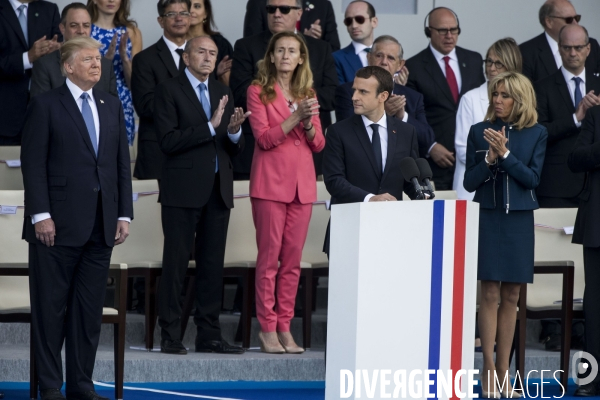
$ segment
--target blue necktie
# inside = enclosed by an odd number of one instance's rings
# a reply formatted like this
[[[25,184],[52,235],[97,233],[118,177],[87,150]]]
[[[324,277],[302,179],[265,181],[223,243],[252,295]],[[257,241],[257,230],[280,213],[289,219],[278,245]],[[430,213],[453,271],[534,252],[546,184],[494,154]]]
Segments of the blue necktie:
[[[574,77],[571,79],[575,82],[574,99],[574,103],[576,109],[582,99],[582,94],[580,88],[580,84],[582,81],[582,79],[578,77]]]
[[[89,136],[95,152],[97,157],[98,152],[96,132],[94,122],[92,111],[88,101],[89,95],[85,92],[81,94],[82,102],[82,107],[81,112],[87,128]]]
[[[203,108],[204,111],[209,121],[211,121],[210,120],[212,116],[211,109],[208,98],[206,94],[207,88],[205,84],[206,83],[201,83],[198,85],[200,94],[199,99]],[[216,155],[215,158],[215,173],[218,172],[218,160]]]
[[[28,40],[27,18],[26,13],[27,5],[20,5],[17,10],[19,11],[18,19],[22,29],[24,36],[26,42],[29,43]]]

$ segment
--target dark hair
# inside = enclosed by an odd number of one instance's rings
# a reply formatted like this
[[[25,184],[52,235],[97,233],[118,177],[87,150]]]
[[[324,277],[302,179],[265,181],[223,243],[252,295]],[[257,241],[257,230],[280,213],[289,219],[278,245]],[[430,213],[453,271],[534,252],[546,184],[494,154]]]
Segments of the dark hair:
[[[384,42],[390,42],[394,43],[398,45],[400,50],[398,55],[399,59],[403,59],[403,50],[402,46],[398,41],[397,39],[390,35],[381,35],[375,39],[371,47],[372,49],[374,48],[376,44]]]
[[[75,2],[69,4],[64,7],[61,13],[61,18],[60,23],[64,25],[66,23],[66,19],[67,15],[70,10],[82,9],[88,11],[88,10],[85,4],[79,2]]]
[[[539,21],[543,28],[546,29],[546,25],[545,21],[547,17],[551,16],[554,12],[555,11],[554,2],[549,1],[551,2],[546,1],[540,8],[539,13]]]
[[[188,11],[191,11],[191,1],[189,0],[158,0],[157,7],[157,9],[159,17],[161,17],[165,14],[166,10],[167,7],[172,4],[184,3],[188,6]]]
[[[130,0],[121,0],[120,6],[117,12],[113,18],[113,22],[116,27],[120,27],[124,26],[130,28],[137,27],[137,23],[133,20],[129,18],[130,14]],[[92,0],[88,0],[87,5],[88,12],[90,13],[92,23],[97,22],[99,14],[97,6]]]
[[[302,8],[302,0],[295,0],[297,6]],[[269,0],[266,1],[267,5],[269,4]]]
[[[376,95],[379,95],[380,93],[387,92],[391,96],[393,89],[394,84],[392,75],[390,74],[388,70],[378,66],[368,66],[359,69],[356,73],[355,77],[357,78],[368,79],[373,76],[378,81],[378,85]]]
[[[208,35],[214,35],[218,33],[214,20],[212,9],[212,5],[210,0],[203,0],[204,6],[206,17],[201,23],[204,33]],[[190,0],[190,12],[192,11],[193,3],[195,0]],[[202,0],[196,0],[201,2]],[[191,26],[190,29],[191,31]]]
[[[376,16],[375,8],[374,8],[372,4],[367,1],[363,0],[352,0],[348,5],[359,2],[364,3],[367,5],[367,13],[370,19]]]
[[[575,26],[579,27],[584,30],[585,36],[585,45],[589,44],[589,35],[587,30],[584,26],[580,25],[572,25]],[[562,42],[562,34],[565,27],[569,26],[572,24],[568,25],[565,25],[560,29],[558,37],[559,41],[558,39],[559,46]]]

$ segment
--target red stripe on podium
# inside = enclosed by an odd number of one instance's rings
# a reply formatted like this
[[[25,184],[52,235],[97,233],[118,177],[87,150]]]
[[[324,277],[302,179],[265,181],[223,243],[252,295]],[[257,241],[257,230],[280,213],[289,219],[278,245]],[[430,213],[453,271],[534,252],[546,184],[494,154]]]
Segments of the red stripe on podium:
[[[455,375],[462,367],[462,356],[464,313],[464,290],[465,268],[466,225],[466,208],[467,204],[465,200],[458,200],[456,203],[455,226],[454,259],[454,266],[452,316],[451,350],[450,363],[451,369]],[[455,389],[452,399],[458,399]]]

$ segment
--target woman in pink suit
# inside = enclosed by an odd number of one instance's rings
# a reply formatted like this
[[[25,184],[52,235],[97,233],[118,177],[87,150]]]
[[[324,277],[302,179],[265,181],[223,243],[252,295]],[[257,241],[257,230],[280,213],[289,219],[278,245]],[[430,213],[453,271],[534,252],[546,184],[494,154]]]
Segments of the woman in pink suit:
[[[313,79],[306,45],[301,37],[291,32],[281,32],[272,37],[264,58],[260,61],[257,76],[247,91],[247,107],[251,114],[249,119],[256,140],[250,178],[250,194],[258,248],[256,271],[256,309],[261,328],[259,335],[262,351],[269,353],[301,353],[305,350],[298,346],[290,333],[290,323],[294,313],[295,300],[300,274],[300,263],[312,210],[312,204],[316,199],[316,179],[312,152],[319,152],[326,146],[319,118],[319,106],[313,88]]]

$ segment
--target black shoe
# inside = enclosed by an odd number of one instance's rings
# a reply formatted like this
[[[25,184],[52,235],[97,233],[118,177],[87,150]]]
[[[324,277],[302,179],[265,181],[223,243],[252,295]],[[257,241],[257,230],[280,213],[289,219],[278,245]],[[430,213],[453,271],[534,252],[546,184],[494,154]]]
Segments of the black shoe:
[[[4,393],[0,393],[0,399],[3,399],[4,397]]]
[[[221,339],[222,340],[216,340],[200,342],[196,341],[195,351],[198,352],[210,353],[235,354],[242,354],[246,351],[241,347],[228,344],[225,340]]]
[[[545,344],[545,350],[548,351],[560,351],[561,349],[561,340],[562,336],[559,334],[555,334],[553,333],[548,336],[544,342]]]
[[[59,389],[46,389],[44,390],[40,390],[40,396],[42,400],[64,400],[65,398]]]
[[[179,340],[175,340],[173,341],[165,339],[161,340],[161,353],[186,355],[187,354],[187,350]]]
[[[591,397],[596,396],[600,393],[598,389],[598,382],[591,382],[591,383],[584,385],[580,387],[575,391],[574,396],[579,397]]]
[[[79,392],[67,393],[67,400],[110,400],[107,398],[99,395],[94,391],[89,391],[85,392]]]

